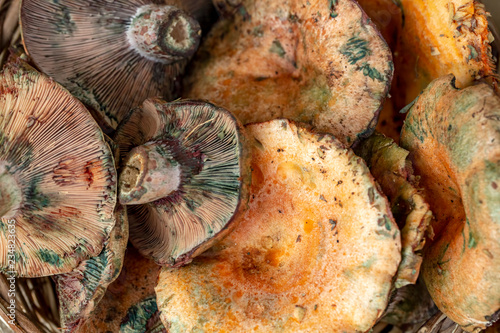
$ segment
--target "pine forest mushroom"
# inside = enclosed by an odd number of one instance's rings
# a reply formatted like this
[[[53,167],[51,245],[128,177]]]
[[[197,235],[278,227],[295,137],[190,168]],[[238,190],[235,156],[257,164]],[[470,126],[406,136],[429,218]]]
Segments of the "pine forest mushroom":
[[[278,118],[285,118],[311,123],[320,131],[332,133],[345,144],[351,145],[360,137],[369,136],[375,127],[382,104],[387,95],[393,75],[392,54],[373,24],[355,1],[351,0],[308,1],[296,0],[276,1],[272,0],[243,0],[233,16],[216,24],[202,45],[185,79],[185,97],[207,99],[231,111],[244,123],[260,122]]]
[[[129,247],[126,253],[123,268],[118,278],[112,283],[108,287],[105,295],[88,321],[84,322],[79,331],[82,332],[135,332],[125,328],[136,328],[141,326],[145,321],[151,329],[159,326],[154,316],[147,318],[148,314],[151,315],[152,311],[156,305],[151,303],[155,296],[154,289],[160,266],[156,265],[153,260],[147,259],[138,253],[133,247]],[[164,333],[164,331],[150,331],[142,329],[138,332]],[[138,316],[132,314],[138,314],[143,314]]]
[[[189,100],[167,103],[159,99],[147,99],[140,109],[133,110],[119,129],[115,138],[118,144],[129,148],[132,140],[136,145],[124,158],[119,187],[119,199],[122,204],[129,205],[130,241],[144,256],[151,257],[160,265],[183,265],[232,230],[234,217],[241,213],[246,207],[249,178],[249,159],[246,148],[244,130],[232,114],[209,103]],[[128,139],[135,136],[135,140]]]
[[[169,100],[176,96],[180,83],[178,79],[188,61],[198,47],[201,35],[200,25],[195,18],[201,18],[211,5],[209,1],[197,0],[184,1],[180,0],[163,1],[143,0],[23,0],[21,8],[22,34],[24,46],[27,52],[39,68],[64,86],[74,95],[90,107],[99,123],[108,133],[112,133],[124,116],[130,109],[139,105],[148,97],[159,96]]]
[[[419,275],[422,259],[422,250],[425,244],[425,233],[429,226],[432,216],[429,206],[418,189],[418,184],[412,169],[411,162],[407,159],[409,152],[395,144],[392,140],[378,133],[376,133],[369,138],[361,142],[355,149],[355,153],[366,161],[371,173],[380,185],[383,192],[388,198],[391,204],[391,210],[401,231],[402,251],[402,260],[399,267],[395,287],[399,288],[408,284],[415,284]]]
[[[76,332],[81,325],[89,318],[104,295],[108,287],[120,274],[122,267],[128,240],[128,223],[126,210],[124,206],[117,205],[115,213],[117,217],[116,224],[111,233],[102,252],[97,256],[84,261],[75,269],[69,273],[57,275],[53,277],[56,285],[59,302],[61,325],[65,332]]]
[[[500,98],[489,85],[482,83],[462,89],[456,89],[454,77],[450,75],[434,80],[420,96],[407,115],[401,138],[401,146],[410,151],[409,157],[417,173],[421,176],[420,185],[435,217],[431,224],[434,235],[425,246],[422,274],[430,294],[440,310],[467,331],[476,332],[486,328],[500,317],[500,223]]]
[[[100,129],[84,106],[65,89],[48,77],[35,71],[21,60],[17,59],[6,66],[0,77],[0,244],[0,271],[14,271],[18,276],[36,277],[70,272],[84,260],[99,254],[115,223],[114,211],[116,200],[116,171],[112,154]]]
[[[239,226],[223,240],[193,260],[191,264],[177,269],[163,267],[155,289],[161,320],[170,333],[227,331],[236,332],[366,332],[374,325],[386,308],[401,255],[400,235],[386,198],[379,190],[362,159],[343,147],[332,135],[317,134],[289,120],[275,120],[264,123],[254,124],[245,127],[252,142],[252,179],[249,208],[240,218]]]
[[[435,79],[451,73],[455,75],[457,87],[461,88],[469,85],[479,78],[494,78],[496,72],[490,44],[494,38],[488,28],[487,14],[483,4],[476,0],[435,0],[431,2],[423,0],[401,0],[404,16],[404,24],[400,28],[398,45],[394,48],[396,69],[394,85],[396,89],[393,93],[396,112],[413,101],[428,84]]]

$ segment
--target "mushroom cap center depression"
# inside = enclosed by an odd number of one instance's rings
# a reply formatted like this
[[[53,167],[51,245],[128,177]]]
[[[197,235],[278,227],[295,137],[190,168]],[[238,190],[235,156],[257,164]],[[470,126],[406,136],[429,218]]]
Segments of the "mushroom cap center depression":
[[[176,7],[165,5],[161,6],[149,5],[144,5],[138,9],[137,13],[132,19],[131,24],[127,32],[128,41],[134,49],[143,56],[149,59],[167,64],[190,58],[197,49],[200,42],[201,34],[201,29],[199,23],[193,18],[186,13]]]
[[[17,181],[14,176],[9,170],[8,164],[4,161],[0,161],[0,218],[4,218],[8,219],[14,217],[16,213],[16,210],[20,207],[22,200],[22,191]]]

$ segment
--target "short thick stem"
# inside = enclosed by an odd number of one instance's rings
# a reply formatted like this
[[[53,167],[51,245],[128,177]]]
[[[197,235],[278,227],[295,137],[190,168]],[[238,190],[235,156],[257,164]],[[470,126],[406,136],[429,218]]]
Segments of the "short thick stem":
[[[133,19],[127,33],[128,39],[131,45],[143,56],[154,61],[165,63],[172,63],[184,59],[188,59],[192,56],[199,46],[201,35],[201,29],[199,23],[193,18],[183,11],[174,6],[162,5],[145,5],[140,7]]]
[[[165,197],[177,190],[180,184],[181,176],[181,170],[180,166],[173,158],[166,147],[160,143],[153,142],[134,148],[128,155],[125,160],[125,166],[120,176],[120,180],[119,199],[121,204],[142,204],[154,201]]]
[[[0,161],[0,218],[8,219],[14,217],[17,211],[20,207],[22,200],[22,192],[20,188],[18,183],[13,175],[9,171],[7,166],[4,162]]]

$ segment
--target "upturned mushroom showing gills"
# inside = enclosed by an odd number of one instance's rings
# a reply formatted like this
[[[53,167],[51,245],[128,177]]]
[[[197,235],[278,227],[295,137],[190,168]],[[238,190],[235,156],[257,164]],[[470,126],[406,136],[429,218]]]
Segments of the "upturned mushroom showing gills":
[[[121,203],[129,205],[130,241],[144,255],[153,258],[158,264],[178,266],[187,263],[195,256],[205,250],[231,230],[234,217],[241,213],[246,207],[249,172],[248,158],[245,146],[244,130],[232,114],[209,103],[194,101],[181,101],[170,103],[157,99],[147,99],[140,109],[134,110],[118,130],[115,140],[124,147],[130,147],[129,137],[134,137],[136,146],[125,157],[119,181],[119,199]]]
[[[281,118],[310,123],[320,131],[334,134],[341,142],[350,146],[360,137],[369,136],[374,130],[382,104],[387,95],[393,75],[392,55],[387,45],[373,24],[354,0],[288,0],[284,1],[268,0],[244,0],[237,4],[238,9],[233,16],[216,24],[202,45],[185,80],[185,97],[207,99],[233,112],[244,124]]]
[[[431,224],[434,235],[428,242],[424,250],[424,260],[422,266],[422,275],[433,299],[440,310],[467,331],[476,332],[486,328],[500,318],[500,122],[500,98],[489,85],[482,83],[462,89],[457,89],[452,75],[434,80],[419,97],[408,113],[401,137],[401,145],[411,152],[409,156],[417,173],[421,176],[420,184],[436,219]]]
[[[350,150],[345,148],[331,135],[317,134],[288,120],[275,120],[245,127],[252,143],[252,181],[248,210],[238,218],[240,224],[226,238],[193,260],[192,264],[176,269],[165,267],[161,271],[156,290],[160,317],[170,333],[187,332],[366,332],[373,326],[386,307],[401,255],[400,233],[392,217],[387,198],[380,192],[365,163]]]
[[[83,260],[99,254],[115,223],[114,211],[116,200],[116,171],[113,157],[100,129],[84,106],[65,89],[48,77],[36,71],[18,59],[6,66],[0,78],[0,271],[14,271],[18,276],[35,277],[69,272]]]
[[[123,263],[128,240],[128,223],[126,210],[124,206],[118,205],[115,212],[116,218],[116,223],[101,253],[97,256],[84,261],[70,273],[55,275],[53,278],[56,285],[59,302],[61,325],[64,332],[76,332],[89,318],[106,292],[107,288],[120,274]]]
[[[25,49],[39,68],[64,86],[74,95],[90,107],[99,123],[107,133],[112,133],[129,109],[139,106],[147,97],[162,96],[170,101],[175,97],[179,88],[178,76],[182,73],[187,62],[197,49],[201,35],[201,28],[196,18],[202,17],[211,5],[209,1],[199,0],[184,1],[180,0],[155,1],[151,0],[23,0],[21,8],[22,34]]]

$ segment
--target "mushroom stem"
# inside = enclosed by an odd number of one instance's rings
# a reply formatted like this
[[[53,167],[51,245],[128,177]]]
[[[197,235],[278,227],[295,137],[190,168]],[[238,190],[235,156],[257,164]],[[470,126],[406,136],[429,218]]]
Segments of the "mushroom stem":
[[[128,155],[125,160],[125,166],[121,174],[120,179],[119,199],[121,204],[129,205],[136,204],[142,204],[154,201],[167,196],[179,188],[181,177],[181,173],[180,164],[175,161],[168,149],[168,147],[160,142],[151,142],[133,149]]]
[[[201,36],[201,29],[199,23],[193,18],[183,11],[174,6],[162,5],[144,5],[138,9],[137,13],[132,19],[131,23],[127,32],[127,36],[130,44],[143,56],[151,60],[166,63],[172,63],[181,60],[190,58],[198,48]]]
[[[14,217],[16,212],[20,206],[22,199],[22,193],[20,188],[16,180],[13,175],[9,171],[9,169],[5,162],[0,161],[0,217],[8,219]]]

